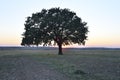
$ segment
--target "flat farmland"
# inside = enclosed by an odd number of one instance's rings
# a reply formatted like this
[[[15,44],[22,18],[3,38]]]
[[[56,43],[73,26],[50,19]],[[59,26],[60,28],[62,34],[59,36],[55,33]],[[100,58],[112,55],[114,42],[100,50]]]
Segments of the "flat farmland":
[[[0,80],[120,80],[120,50],[108,49],[110,50],[93,50],[95,49],[89,50],[82,50],[76,49],[78,50],[63,49],[64,55],[57,55],[57,50],[20,50],[13,49],[9,50],[0,50]]]

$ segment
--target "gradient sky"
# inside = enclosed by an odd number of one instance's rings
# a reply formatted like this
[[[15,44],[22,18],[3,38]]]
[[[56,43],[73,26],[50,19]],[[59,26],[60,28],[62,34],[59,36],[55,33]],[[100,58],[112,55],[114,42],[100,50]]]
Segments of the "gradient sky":
[[[86,46],[89,47],[120,47],[120,0],[1,0],[0,3],[0,46],[12,45],[13,46],[20,45],[22,37],[21,35],[24,31],[24,23],[26,19],[26,17],[31,16],[32,13],[38,12],[42,10],[43,8],[48,9],[52,8],[53,7],[68,8],[72,11],[76,12],[77,15],[84,21],[88,23],[89,30],[88,39],[86,42]]]

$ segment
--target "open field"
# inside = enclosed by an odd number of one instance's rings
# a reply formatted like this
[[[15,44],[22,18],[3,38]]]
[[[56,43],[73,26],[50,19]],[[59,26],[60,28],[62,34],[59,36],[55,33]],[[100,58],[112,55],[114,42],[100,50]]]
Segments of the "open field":
[[[120,80],[120,50],[69,50],[63,49],[64,55],[57,55],[57,50],[0,50],[0,80]]]

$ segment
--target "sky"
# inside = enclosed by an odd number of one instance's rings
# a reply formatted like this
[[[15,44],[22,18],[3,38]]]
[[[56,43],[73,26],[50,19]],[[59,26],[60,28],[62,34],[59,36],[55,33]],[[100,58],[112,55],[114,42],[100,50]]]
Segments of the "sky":
[[[120,0],[1,0],[0,3],[0,46],[20,46],[22,38],[22,35],[21,35],[24,31],[24,25],[26,18],[27,17],[32,15],[32,13],[40,12],[43,8],[48,9],[55,7],[65,8],[69,8],[72,11],[76,12],[77,16],[78,16],[84,21],[88,23],[87,25],[89,29],[88,38],[88,39],[86,42],[85,48],[86,47],[115,47],[120,48]],[[74,45],[74,47],[77,47],[77,45]],[[82,45],[81,47],[83,47]]]

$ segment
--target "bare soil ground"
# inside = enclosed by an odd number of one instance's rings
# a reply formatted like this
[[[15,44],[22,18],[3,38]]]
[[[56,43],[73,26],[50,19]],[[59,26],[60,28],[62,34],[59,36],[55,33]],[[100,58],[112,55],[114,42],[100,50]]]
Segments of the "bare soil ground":
[[[61,56],[57,55],[57,50],[1,50],[0,53],[0,80],[120,80],[120,50],[67,50],[63,49],[64,53],[65,54]]]
[[[0,80],[69,80],[66,76],[53,69],[52,67],[49,67],[45,64],[39,62],[27,56],[3,56],[1,57],[0,58],[0,66],[3,66],[1,70],[0,68]]]

